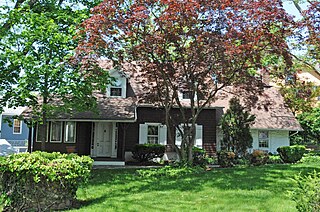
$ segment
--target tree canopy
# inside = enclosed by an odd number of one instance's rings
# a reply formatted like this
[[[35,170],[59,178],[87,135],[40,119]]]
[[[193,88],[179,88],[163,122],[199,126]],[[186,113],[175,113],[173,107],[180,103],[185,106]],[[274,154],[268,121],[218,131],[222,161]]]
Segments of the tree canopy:
[[[83,109],[92,107],[95,102],[91,92],[96,89],[96,85],[100,85],[97,80],[103,81],[107,76],[107,73],[96,78],[95,76],[88,76],[85,71],[79,71],[77,64],[73,64],[69,59],[77,45],[77,40],[73,39],[80,24],[83,20],[89,17],[89,9],[98,2],[94,0],[86,0],[82,1],[74,0],[55,0],[51,1],[47,0],[43,1],[31,0],[18,0],[13,2],[13,6],[7,5],[1,6],[0,13],[0,59],[1,69],[0,76],[1,106],[9,105],[9,107],[22,106],[28,106],[32,108],[33,116],[46,124],[46,119],[52,115],[54,111],[61,111]]]

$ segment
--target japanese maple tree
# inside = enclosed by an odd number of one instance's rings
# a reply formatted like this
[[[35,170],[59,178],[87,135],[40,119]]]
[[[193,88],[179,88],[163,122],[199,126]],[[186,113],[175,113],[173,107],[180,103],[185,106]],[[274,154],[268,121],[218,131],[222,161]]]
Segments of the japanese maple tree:
[[[79,32],[82,39],[77,49],[77,57],[79,61],[88,60],[97,62],[101,59],[106,59],[112,60],[115,66],[120,68],[125,63],[132,63],[132,73],[140,83],[144,83],[144,91],[141,96],[143,100],[163,107],[166,112],[166,124],[177,128],[182,138],[181,146],[176,148],[182,160],[192,161],[192,148],[195,142],[196,127],[197,119],[202,110],[210,105],[215,99],[218,91],[228,85],[238,85],[246,88],[251,91],[257,85],[255,78],[257,70],[268,67],[264,59],[269,56],[281,57],[288,68],[292,63],[286,38],[292,34],[293,19],[284,11],[281,0],[272,0],[260,1],[256,0],[238,0],[234,1],[226,0],[186,0],[182,1],[166,0],[150,0],[124,1],[106,0],[92,10],[92,16],[83,23],[83,30]],[[182,118],[182,126],[171,112],[173,107],[177,107],[179,111],[179,122]],[[174,132],[170,132],[175,128],[168,127],[168,140],[173,143]],[[188,100],[180,98],[182,93],[188,93]]]

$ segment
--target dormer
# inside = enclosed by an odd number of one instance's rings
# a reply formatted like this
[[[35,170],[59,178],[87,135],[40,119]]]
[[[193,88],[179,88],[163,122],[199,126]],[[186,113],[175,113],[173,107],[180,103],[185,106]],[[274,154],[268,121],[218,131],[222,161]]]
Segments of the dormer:
[[[178,95],[179,99],[183,101],[184,100],[189,100],[189,101],[191,100],[192,92],[193,91],[187,90],[182,90],[178,92]],[[197,94],[194,95],[194,99],[196,102],[197,98]]]
[[[127,75],[123,72],[116,70],[111,70],[109,74],[110,74],[110,78],[111,76],[114,80],[111,83],[111,84],[107,86],[107,95],[108,97],[121,98],[126,98],[127,94],[126,95],[127,87]]]

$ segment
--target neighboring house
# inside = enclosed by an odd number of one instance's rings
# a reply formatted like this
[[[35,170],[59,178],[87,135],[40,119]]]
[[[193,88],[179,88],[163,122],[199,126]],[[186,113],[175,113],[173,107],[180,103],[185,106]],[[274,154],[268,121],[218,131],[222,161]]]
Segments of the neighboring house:
[[[297,79],[302,81],[309,82],[313,83],[315,87],[316,87],[320,88],[320,72],[315,70],[311,70],[313,71],[305,72],[301,71],[297,73]],[[320,96],[317,96],[317,102],[319,106],[320,104]]]
[[[27,108],[25,107],[19,107],[15,108],[4,108],[3,112],[0,116],[0,139],[5,139],[14,147],[17,152],[23,152],[27,151],[27,143],[29,131],[29,129],[25,123],[22,120],[14,119],[14,116],[18,116]]]
[[[98,113],[88,112],[77,113],[70,115],[57,115],[54,119],[50,119],[48,125],[48,130],[43,129],[41,125],[34,128],[33,146],[33,150],[41,150],[41,137],[48,131],[45,147],[47,151],[72,152],[76,152],[80,155],[89,155],[95,159],[95,164],[123,165],[125,161],[131,160],[131,151],[136,144],[151,143],[157,143],[166,145],[166,159],[175,158],[174,148],[174,144],[179,145],[182,139],[174,126],[170,130],[174,139],[171,144],[168,140],[168,126],[165,125],[165,115],[164,110],[153,105],[140,103],[136,95],[143,91],[142,86],[137,83],[133,77],[129,78],[124,72],[120,71],[111,70],[110,75],[116,78],[116,82],[112,85],[108,87],[106,93],[96,93],[98,108]],[[257,111],[257,126],[252,128],[252,132],[255,138],[255,144],[254,148],[261,148],[265,150],[273,152],[276,146],[289,145],[289,130],[300,130],[300,126],[291,113],[287,110],[277,111],[276,108],[271,113],[265,112],[261,117],[259,111]],[[202,111],[199,116],[196,127],[196,140],[195,145],[205,149],[211,153],[215,153],[217,143],[219,146],[219,137],[218,122],[224,107],[227,107],[225,100],[217,101]],[[30,110],[26,110],[24,114],[27,118],[31,116]],[[188,95],[181,94],[181,98],[188,102]],[[181,121],[177,115],[174,122],[181,125]],[[172,113],[177,114],[177,109],[173,109]],[[103,68],[111,69],[107,64]],[[278,94],[269,98],[278,98]],[[278,111],[281,114],[273,114]],[[274,129],[273,123],[277,124]],[[279,102],[283,101],[280,97]]]

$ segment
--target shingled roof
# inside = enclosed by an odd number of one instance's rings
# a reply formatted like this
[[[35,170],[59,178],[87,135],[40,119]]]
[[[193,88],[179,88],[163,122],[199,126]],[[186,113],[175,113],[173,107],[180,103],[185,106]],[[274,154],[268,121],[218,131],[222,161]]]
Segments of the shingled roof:
[[[94,111],[79,112],[69,113],[71,114],[63,113],[59,113],[55,115],[54,119],[58,119],[77,120],[79,121],[84,120],[92,120],[92,121],[96,120],[121,121],[135,121],[136,117],[135,113],[136,109],[136,98],[132,97],[126,98],[109,98],[104,95],[100,94],[96,94],[97,102],[97,109]],[[32,109],[28,107],[22,114],[25,119],[32,119]]]
[[[277,88],[271,87],[266,87],[261,93],[256,95],[256,102],[253,104],[247,107],[248,110],[251,114],[256,116],[255,122],[252,124],[251,128],[254,129],[282,130],[297,131],[303,130],[291,111],[285,106],[283,97],[279,92]],[[219,93],[217,99],[214,103],[215,106],[224,106],[223,113],[229,108],[229,100],[234,96],[238,97],[243,104],[245,103],[246,97],[243,96],[241,90],[237,90],[237,93],[234,93],[232,87],[228,87]],[[220,117],[222,114],[220,112]]]

